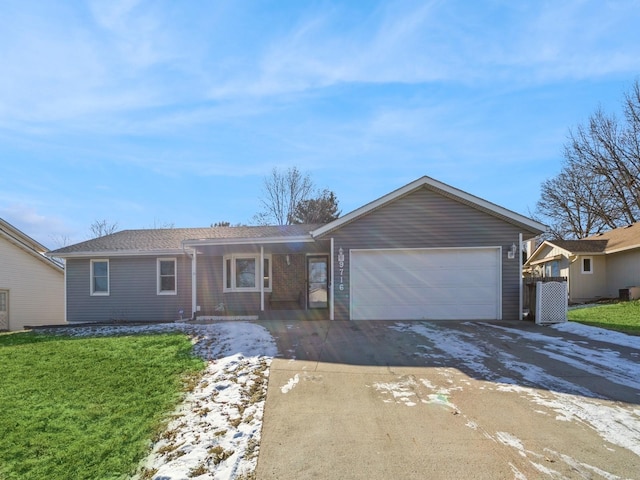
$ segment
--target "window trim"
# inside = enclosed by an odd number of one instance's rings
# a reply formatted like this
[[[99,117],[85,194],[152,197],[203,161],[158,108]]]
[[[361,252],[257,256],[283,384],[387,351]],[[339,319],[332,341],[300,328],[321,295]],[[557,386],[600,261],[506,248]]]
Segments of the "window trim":
[[[110,264],[109,259],[90,259],[90,296],[110,296]],[[106,291],[95,291],[95,285],[94,278],[95,280],[94,269],[94,263],[106,263],[107,267],[107,276],[106,274],[107,282],[107,287]]]
[[[593,262],[593,257],[591,256],[585,256],[581,258],[581,273],[584,274],[593,274],[594,267]],[[589,270],[585,270],[585,260],[588,260],[590,269]]]
[[[178,279],[177,268],[177,259],[174,257],[164,257],[160,258],[157,258],[157,273],[156,277],[157,283],[157,295],[177,295],[177,283]],[[174,290],[161,290],[161,262],[173,262],[174,266],[174,272],[173,276],[174,280]]]
[[[243,254],[231,254],[223,256],[223,292],[260,292],[265,278],[261,277],[260,258],[260,254],[249,253]],[[255,271],[255,287],[236,287],[236,259],[254,259],[256,268]],[[265,292],[272,292],[273,265],[271,254],[265,254],[263,259],[268,261],[268,272],[265,272],[268,279],[268,286],[264,287]],[[231,272],[229,272],[228,265],[231,267]]]

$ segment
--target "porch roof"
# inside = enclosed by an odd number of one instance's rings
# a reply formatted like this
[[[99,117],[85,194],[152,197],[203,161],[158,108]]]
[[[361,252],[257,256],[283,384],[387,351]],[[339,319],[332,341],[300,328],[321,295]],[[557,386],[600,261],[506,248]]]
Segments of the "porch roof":
[[[270,253],[289,253],[299,251],[316,251],[315,241],[312,237],[310,232],[319,225],[283,225],[281,226],[234,227],[221,227],[215,228],[213,234],[203,238],[193,238],[184,240],[181,245],[185,248],[194,249],[199,253],[214,255],[237,252],[239,253],[259,251],[260,247],[267,247]]]

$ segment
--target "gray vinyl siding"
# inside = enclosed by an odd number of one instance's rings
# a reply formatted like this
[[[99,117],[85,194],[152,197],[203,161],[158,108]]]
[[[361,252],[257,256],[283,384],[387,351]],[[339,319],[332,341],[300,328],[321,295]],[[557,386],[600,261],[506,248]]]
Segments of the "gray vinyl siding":
[[[518,246],[520,229],[494,216],[441,195],[426,188],[422,188],[374,211],[325,235],[334,238],[334,252],[333,267],[336,273],[334,293],[334,315],[337,320],[349,320],[350,301],[349,296],[350,282],[349,250],[354,249],[472,247],[485,246],[502,247],[502,319],[514,320],[519,318],[520,254],[514,259],[507,259],[507,250],[514,243]],[[337,258],[340,247],[344,250],[345,260],[343,280],[344,289],[340,291]]]
[[[95,257],[95,259],[109,259],[110,292],[109,296],[92,296],[90,292],[90,259],[68,259],[66,263],[67,279],[67,319],[70,323],[125,321],[139,322],[172,321],[179,319],[179,310],[184,310],[183,317],[191,317],[191,261],[189,257],[181,255],[174,257],[157,257],[153,256],[135,257]],[[157,258],[176,258],[177,280],[177,295],[157,295]]]

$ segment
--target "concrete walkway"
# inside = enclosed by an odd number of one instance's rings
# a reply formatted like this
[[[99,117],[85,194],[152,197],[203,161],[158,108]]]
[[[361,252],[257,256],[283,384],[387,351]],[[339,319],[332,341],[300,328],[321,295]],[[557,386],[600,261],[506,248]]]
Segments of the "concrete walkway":
[[[632,446],[640,436],[640,392],[636,385],[628,386],[577,367],[569,361],[552,360],[543,350],[545,343],[561,346],[564,341],[580,356],[587,340],[525,322],[478,323],[468,322],[429,323],[365,322],[307,322],[261,321],[277,341],[280,355],[271,366],[260,453],[256,474],[258,479],[439,479],[640,478],[640,449]],[[637,350],[620,347],[617,358],[638,363]],[[607,432],[606,422],[627,422],[632,430],[613,433]],[[595,356],[612,349],[612,345],[589,342]]]

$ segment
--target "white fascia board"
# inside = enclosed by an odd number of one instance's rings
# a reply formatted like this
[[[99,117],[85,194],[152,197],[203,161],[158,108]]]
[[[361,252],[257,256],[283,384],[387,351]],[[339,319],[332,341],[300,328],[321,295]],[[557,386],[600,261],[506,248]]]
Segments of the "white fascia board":
[[[9,236],[12,237],[28,246],[34,250],[38,252],[43,252],[47,251],[47,248],[34,239],[30,237],[12,225],[0,218],[0,232],[4,233]]]
[[[355,210],[344,216],[317,229],[311,233],[313,237],[317,237],[335,229],[359,217],[384,205],[425,185],[431,186],[479,207],[505,217],[509,218],[530,228],[542,232],[547,231],[547,226],[524,216],[453,187],[438,181],[430,177],[424,176],[386,195]]]
[[[63,258],[89,258],[116,257],[139,256],[155,256],[182,255],[187,253],[182,249],[165,249],[163,250],[129,250],[107,251],[74,252],[63,254],[56,254],[56,257]]]
[[[573,253],[559,246],[548,240],[544,240],[534,251],[528,258],[524,265],[525,266],[529,266],[538,264],[553,260],[553,257],[545,257],[540,260],[533,260],[537,258],[544,247],[556,248],[564,252],[567,257]]]
[[[253,238],[236,238],[214,239],[204,239],[184,240],[182,243],[184,247],[192,247],[212,245],[218,246],[223,245],[250,245],[273,244],[291,243],[312,242],[316,241],[310,236],[305,235],[303,236],[277,237]]]
[[[629,246],[612,249],[606,249],[604,253],[605,254],[610,254],[617,253],[629,250],[640,248],[640,244],[636,244],[636,245]]]
[[[5,238],[9,242],[25,252],[41,261],[51,267],[60,272],[64,272],[64,267],[42,253],[34,249],[30,244],[26,244],[20,239],[14,237],[0,229],[0,236]]]

